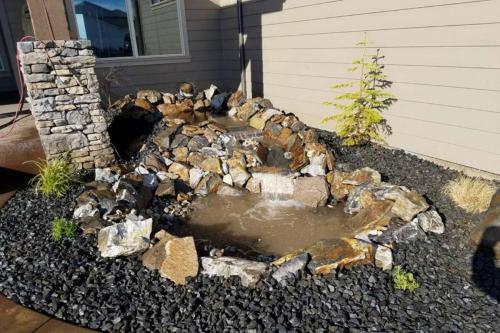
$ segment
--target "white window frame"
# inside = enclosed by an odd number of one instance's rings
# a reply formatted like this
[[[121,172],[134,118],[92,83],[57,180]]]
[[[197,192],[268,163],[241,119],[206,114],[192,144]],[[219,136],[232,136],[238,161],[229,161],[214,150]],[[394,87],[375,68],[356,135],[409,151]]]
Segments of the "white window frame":
[[[132,7],[132,0],[125,0],[129,30],[131,37],[133,56],[102,58],[97,57],[96,68],[117,67],[147,65],[177,63],[186,63],[191,61],[189,49],[184,0],[164,0],[159,3],[152,5],[152,7],[170,5],[176,3],[178,16],[180,38],[181,42],[181,53],[177,54],[159,55],[138,55],[138,50],[135,30],[132,15],[129,15]],[[74,0],[70,0],[71,18],[72,24],[75,28],[79,37],[78,26],[76,23],[75,8]]]

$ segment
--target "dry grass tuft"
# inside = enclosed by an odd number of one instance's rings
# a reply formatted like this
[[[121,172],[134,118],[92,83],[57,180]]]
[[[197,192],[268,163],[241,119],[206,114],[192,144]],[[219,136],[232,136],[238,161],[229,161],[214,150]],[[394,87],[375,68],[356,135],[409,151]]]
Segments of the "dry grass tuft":
[[[491,185],[486,181],[480,179],[461,176],[460,177],[447,183],[444,188],[445,193],[452,199],[452,201],[467,212],[472,213],[479,213],[484,211],[489,207],[492,197],[496,191],[496,188]]]

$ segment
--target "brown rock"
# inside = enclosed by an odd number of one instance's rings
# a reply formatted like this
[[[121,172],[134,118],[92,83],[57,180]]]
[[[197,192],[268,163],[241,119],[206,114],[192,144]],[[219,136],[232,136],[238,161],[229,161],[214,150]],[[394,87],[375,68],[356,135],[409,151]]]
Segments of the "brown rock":
[[[255,105],[257,100],[259,100],[258,98],[256,99],[250,99],[245,102],[241,107],[238,107],[237,116],[238,118],[242,120],[247,121],[259,110],[259,106]],[[262,98],[259,99],[262,100]]]
[[[210,173],[202,178],[202,179],[198,184],[195,189],[195,193],[201,195],[207,195],[211,193],[216,193],[218,190],[219,186],[223,183],[221,177],[215,174]]]
[[[201,164],[205,158],[204,157],[201,153],[197,152],[193,152],[191,153],[190,153],[187,160],[189,164],[196,167],[201,168]]]
[[[184,127],[183,125],[182,131],[181,133],[189,137],[193,137],[197,135],[204,135],[205,133],[205,129],[197,125],[185,125]]]
[[[167,278],[175,283],[179,285],[184,285],[187,277],[195,277],[198,273],[199,266],[197,254],[193,237],[187,237],[183,238],[178,238],[172,239],[166,242],[165,247],[166,256],[159,269],[160,276]]]
[[[281,132],[282,127],[278,124],[275,123],[271,121],[269,121],[266,125],[263,132],[264,143],[267,145],[272,145],[277,143],[278,142],[278,138]]]
[[[206,111],[205,105],[203,101],[204,100],[197,100],[193,107],[194,111],[202,112]]]
[[[329,196],[329,190],[326,182],[324,177],[319,176],[317,177],[300,177],[295,180],[294,188],[294,192],[292,198],[303,203],[304,205],[315,208],[321,206],[325,206]]]
[[[393,202],[387,200],[385,201],[372,201],[371,204],[366,206],[350,220],[350,224],[352,225],[353,229],[361,231],[364,230],[383,230],[387,226],[388,226],[392,216],[391,211],[393,204]]]
[[[240,196],[244,194],[245,193],[244,190],[230,186],[230,185],[223,183],[218,187],[217,194],[223,196]]]
[[[216,132],[209,128],[206,128],[205,131],[205,136],[209,141],[211,143],[215,142],[219,136]]]
[[[333,171],[335,168],[335,158],[332,151],[328,149],[326,149],[326,158],[327,166],[328,170]]]
[[[247,182],[245,188],[251,193],[260,193],[261,191],[260,181],[258,179],[251,177]]]
[[[277,139],[278,143],[283,147],[285,148],[290,137],[293,133],[291,129],[285,127],[285,128],[282,129]]]
[[[286,116],[281,123],[282,126],[287,128],[291,128],[297,121],[298,123],[298,118],[294,115],[292,114],[290,114]]]
[[[334,171],[328,175],[327,174],[327,179],[331,185],[330,190],[331,193],[336,200],[343,200],[348,196],[349,192],[353,187],[353,185],[344,184],[343,181],[349,177],[350,173],[346,172]]]
[[[173,150],[173,153],[175,157],[175,161],[178,162],[187,162],[188,152],[189,154],[188,148],[186,147],[178,147]]]
[[[260,111],[258,112],[250,118],[249,122],[249,126],[261,130],[263,130],[266,125],[267,121],[273,116],[279,114],[281,114],[281,111],[273,109],[265,109],[267,110]]]
[[[163,230],[161,231],[155,234],[155,238],[159,238],[159,242],[157,243],[151,248],[143,254],[142,258],[142,262],[144,266],[150,270],[157,270],[160,268],[166,257],[166,251],[165,246],[167,242],[171,240],[177,238]]]
[[[319,138],[317,132],[313,129],[308,129],[303,132],[303,140],[305,144],[319,143],[318,142]]]
[[[176,99],[175,95],[168,93],[167,93],[163,95],[163,100],[164,104],[174,104],[176,103]]]
[[[169,127],[168,127],[154,137],[153,142],[155,144],[160,148],[165,150],[169,150],[172,140],[176,133],[179,127],[178,125],[174,125]]]
[[[215,132],[226,133],[227,131],[227,130],[223,125],[216,122],[211,122],[207,124],[207,126],[208,128]]]
[[[290,136],[287,143],[287,150],[292,154],[292,158],[289,164],[289,168],[293,171],[296,171],[303,167],[307,163],[307,159],[304,148],[303,149],[303,144],[302,140],[295,133],[294,135]]]
[[[190,83],[182,83],[180,86],[179,90],[185,94],[187,94],[192,95],[194,92],[194,88],[192,84]]]
[[[175,162],[171,164],[168,170],[170,172],[179,176],[179,178],[185,182],[188,182],[189,180],[189,169],[186,165],[179,163]]]
[[[367,167],[360,169],[356,170],[350,174],[347,178],[343,180],[343,184],[345,184],[357,186],[365,184],[381,184],[381,176],[379,172],[375,170]]]
[[[166,172],[168,169],[164,162],[158,157],[156,155],[152,154],[148,154],[145,158],[143,164],[145,168],[152,170],[155,172],[159,172],[162,171]]]
[[[150,102],[150,103],[155,104],[162,100],[162,94],[159,92],[154,90],[148,89],[146,90],[140,90],[137,94],[137,98],[140,99],[145,99]]]
[[[211,172],[216,174],[223,175],[223,170],[222,172],[221,164],[219,159],[215,157],[210,157],[203,160],[200,165],[200,168],[205,171]]]
[[[229,172],[231,176],[234,183],[242,188],[250,177],[250,174],[247,172],[246,165],[245,155],[235,150],[232,157],[228,160]]]
[[[165,178],[164,180],[159,183],[155,193],[156,196],[161,197],[170,195],[174,196],[175,194],[175,184],[173,180],[169,178]]]
[[[147,100],[143,98],[136,98],[134,105],[137,107],[141,108],[150,112],[155,111],[155,107]]]
[[[412,220],[414,216],[423,211],[427,210],[429,206],[425,200],[418,192],[414,191],[408,192],[401,192],[402,194],[396,200],[392,208],[392,212],[403,220],[408,222]]]
[[[348,239],[345,238],[341,239],[320,241],[306,250],[311,256],[311,260],[307,267],[315,274],[326,274],[331,273],[333,269],[342,268],[352,265],[356,263],[369,263],[371,256],[371,246],[355,239]]]
[[[166,119],[180,119],[184,120],[188,122],[194,122],[194,113],[192,108],[189,104],[193,103],[189,100],[184,100],[183,102],[175,104],[162,104],[158,105],[158,109]]]
[[[190,201],[192,200],[192,196],[186,193],[180,192],[182,193],[178,193],[176,199],[179,202]]]
[[[242,91],[238,90],[232,94],[231,95],[228,100],[227,104],[229,108],[237,107],[243,104],[245,101]]]

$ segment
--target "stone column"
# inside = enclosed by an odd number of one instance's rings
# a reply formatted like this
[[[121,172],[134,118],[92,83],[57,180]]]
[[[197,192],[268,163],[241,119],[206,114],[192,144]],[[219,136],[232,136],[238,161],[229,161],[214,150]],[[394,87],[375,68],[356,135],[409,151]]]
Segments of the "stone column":
[[[108,125],[104,116],[99,93],[99,85],[95,71],[95,64],[96,60],[90,47],[90,41],[58,40],[54,41],[37,41],[21,42],[17,44],[22,70],[31,108],[47,159],[54,158],[68,152],[73,163],[79,168],[89,169],[96,167],[103,167],[111,163],[115,158],[107,130]]]

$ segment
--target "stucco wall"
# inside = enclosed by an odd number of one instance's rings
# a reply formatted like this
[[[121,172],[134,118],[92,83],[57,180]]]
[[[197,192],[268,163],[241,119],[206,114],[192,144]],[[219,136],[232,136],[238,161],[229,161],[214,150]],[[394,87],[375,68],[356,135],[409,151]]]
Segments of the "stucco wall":
[[[295,113],[310,125],[331,129],[333,124],[321,125],[320,120],[332,111],[322,106],[321,101],[331,100],[337,95],[327,87],[352,77],[346,70],[352,60],[360,55],[360,50],[353,47],[366,30],[374,48],[380,47],[385,56],[386,72],[394,83],[391,90],[400,99],[386,115],[395,132],[387,142],[392,146],[495,173],[500,174],[500,44],[499,1],[431,0],[381,1],[361,0],[339,1],[309,0],[251,0],[244,3],[244,16],[247,39],[246,49],[251,75],[251,83],[254,94],[267,96],[279,107]],[[229,6],[222,9],[221,28],[224,62],[224,82],[227,87],[235,87],[239,83],[236,10],[230,1],[220,1]]]

